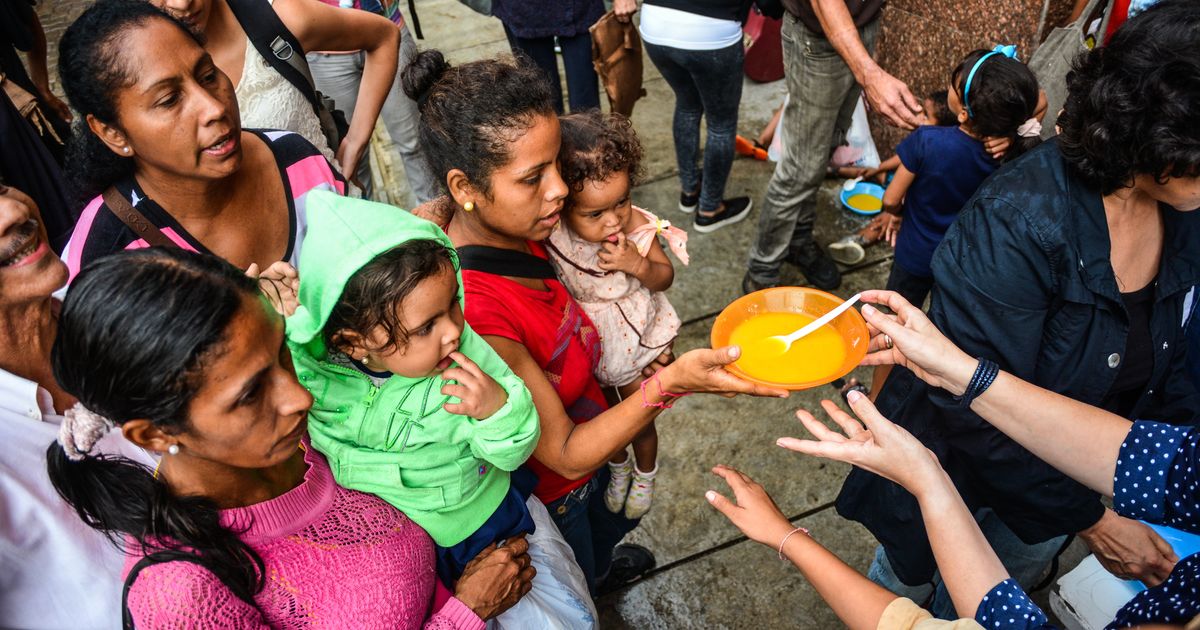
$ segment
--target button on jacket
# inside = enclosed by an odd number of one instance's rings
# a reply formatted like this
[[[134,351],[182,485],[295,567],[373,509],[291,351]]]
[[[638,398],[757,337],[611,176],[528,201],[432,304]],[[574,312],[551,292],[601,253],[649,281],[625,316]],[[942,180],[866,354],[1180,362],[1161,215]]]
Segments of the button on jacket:
[[[1109,259],[1111,245],[1101,195],[1072,174],[1053,139],[1000,170],[980,187],[936,251],[932,264],[935,280],[930,317],[940,330],[970,355],[994,360],[1005,370],[1042,387],[1097,406],[1110,389],[1124,359],[1130,323]],[[1022,540],[1031,544],[1089,528],[1104,510],[1098,495],[1050,467],[956,402],[948,393],[925,385],[907,370],[894,369],[877,402],[882,413],[908,429],[937,455],[971,508],[991,507]],[[1164,243],[1149,323],[1154,368],[1129,417],[1192,424],[1200,399],[1185,369],[1184,327],[1200,276],[1200,212],[1182,212],[1163,206]],[[936,568],[915,499],[899,486],[859,469],[852,470],[836,503],[840,514],[864,524],[885,547],[894,571],[908,585],[928,582]]]

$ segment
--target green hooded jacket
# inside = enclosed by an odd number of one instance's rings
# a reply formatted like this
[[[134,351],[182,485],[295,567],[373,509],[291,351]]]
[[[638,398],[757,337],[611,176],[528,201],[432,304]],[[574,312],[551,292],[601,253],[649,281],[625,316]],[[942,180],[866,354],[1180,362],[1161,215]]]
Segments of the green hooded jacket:
[[[460,542],[486,522],[509,490],[509,475],[532,454],[540,434],[540,423],[528,389],[486,342],[464,323],[459,349],[505,389],[509,400],[488,419],[478,420],[444,411],[443,403],[458,401],[440,392],[446,382],[438,375],[413,379],[394,374],[378,388],[365,373],[330,361],[322,330],[351,276],[377,256],[414,239],[435,239],[451,249],[452,244],[438,226],[394,207],[314,190],[307,197],[308,232],[299,259],[300,307],[287,321],[287,338],[299,380],[315,398],[309,417],[310,442],[327,457],[335,477],[341,486],[377,495],[405,513],[428,532],[439,546],[450,547]],[[461,273],[455,258],[460,301],[463,297]]]

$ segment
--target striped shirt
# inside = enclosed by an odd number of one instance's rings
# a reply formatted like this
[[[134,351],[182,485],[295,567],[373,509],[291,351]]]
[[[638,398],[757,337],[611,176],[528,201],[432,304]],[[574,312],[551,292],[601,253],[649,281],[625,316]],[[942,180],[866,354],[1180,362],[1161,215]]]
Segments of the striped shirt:
[[[247,130],[262,139],[272,151],[280,170],[289,212],[289,240],[284,259],[296,266],[307,229],[306,196],[311,190],[328,190],[345,194],[345,181],[318,149],[295,133],[286,131]],[[104,202],[102,196],[96,197],[84,208],[62,256],[68,266],[71,280],[91,261],[121,250],[146,248],[150,245],[114,214]],[[117,190],[169,239],[182,248],[203,253],[212,253],[194,237],[166,210],[145,194],[133,176],[114,183]]]

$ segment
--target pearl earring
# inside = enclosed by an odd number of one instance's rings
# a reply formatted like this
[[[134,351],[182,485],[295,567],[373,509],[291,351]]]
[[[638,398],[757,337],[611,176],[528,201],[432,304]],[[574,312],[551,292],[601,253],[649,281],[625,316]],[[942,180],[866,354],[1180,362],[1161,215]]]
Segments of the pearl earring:
[[[475,208],[475,204],[471,201],[469,201],[465,203],[463,207],[466,212],[472,212]]]
[[[173,455],[177,455],[180,450],[179,444],[171,444],[167,450],[168,454]]]
[[[123,152],[127,155],[130,151],[129,147],[123,147]]]
[[[369,368],[369,357],[368,355],[364,355],[360,362],[365,368]]]

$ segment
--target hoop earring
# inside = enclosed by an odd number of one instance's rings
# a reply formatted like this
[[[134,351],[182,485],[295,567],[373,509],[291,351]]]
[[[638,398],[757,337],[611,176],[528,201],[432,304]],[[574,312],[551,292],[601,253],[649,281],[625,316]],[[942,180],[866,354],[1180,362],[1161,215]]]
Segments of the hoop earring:
[[[474,211],[475,207],[475,204],[471,201],[467,201],[463,206],[463,207],[466,212],[470,212]]]
[[[168,454],[172,455],[176,455],[180,452],[180,448],[178,444],[171,444],[167,450]]]

